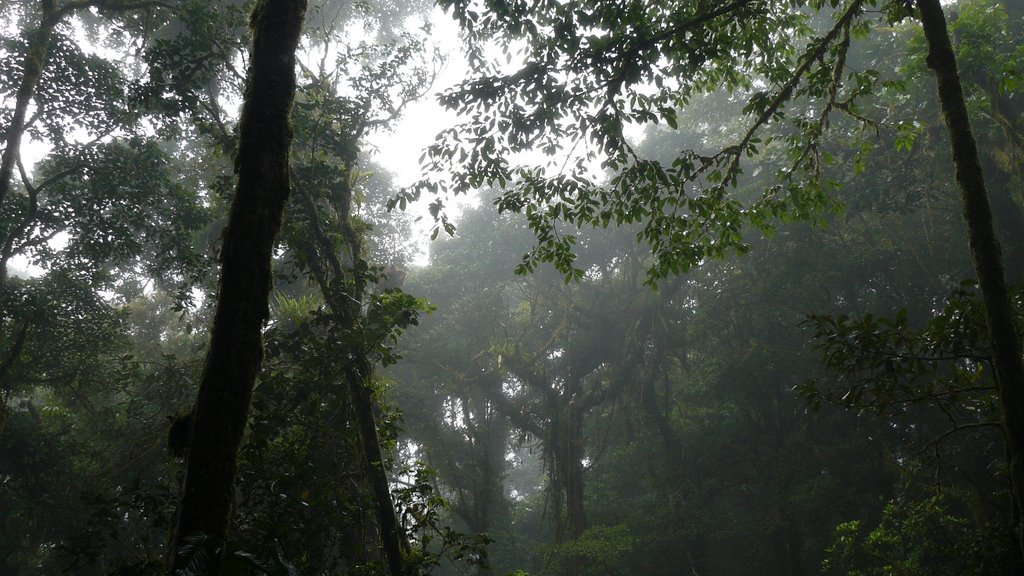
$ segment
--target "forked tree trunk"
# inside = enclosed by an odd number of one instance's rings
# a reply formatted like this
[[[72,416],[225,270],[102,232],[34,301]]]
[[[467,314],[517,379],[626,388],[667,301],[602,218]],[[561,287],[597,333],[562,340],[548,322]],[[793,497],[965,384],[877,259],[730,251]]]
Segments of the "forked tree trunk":
[[[183,544],[200,542],[213,574],[217,574],[227,538],[239,446],[247,422],[254,383],[263,358],[262,330],[269,314],[268,299],[272,284],[271,269],[272,250],[289,193],[289,152],[291,140],[289,117],[295,90],[295,54],[306,4],[305,0],[258,0],[251,16],[253,47],[239,125],[240,139],[235,165],[237,183],[221,252],[221,276],[211,340],[193,414],[192,434],[169,560],[174,571],[182,566],[186,556],[178,553]]]
[[[1014,310],[1009,297],[1000,248],[994,232],[993,219],[977,147],[970,124],[957,65],[940,0],[916,0],[929,50],[926,62],[937,78],[940,106],[949,132],[956,178],[960,189],[972,257],[987,316],[993,366],[1002,408],[1002,418],[1010,470],[1011,489],[1018,520],[1024,497],[1024,366],[1022,362],[1019,336],[1014,325]],[[1024,555],[1024,533],[1019,525],[1015,527],[1019,547]]]

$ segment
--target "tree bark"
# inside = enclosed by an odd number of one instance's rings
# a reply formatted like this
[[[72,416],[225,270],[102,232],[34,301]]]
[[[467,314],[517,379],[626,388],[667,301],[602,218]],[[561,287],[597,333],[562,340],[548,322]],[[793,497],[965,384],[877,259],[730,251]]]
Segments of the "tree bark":
[[[378,435],[372,394],[373,366],[365,350],[354,345],[347,356],[344,372],[358,428],[363,465],[374,494],[375,513],[379,531],[380,543],[391,576],[403,576],[407,571],[405,558],[410,551],[410,545],[398,524]],[[335,252],[333,244],[319,225],[317,212],[312,199],[303,193],[301,200],[312,232],[313,242],[306,246],[307,256],[326,303],[341,327],[350,332],[355,331],[361,322],[362,303],[365,295],[365,279],[352,270],[345,267]],[[340,190],[339,214],[344,242],[353,265],[361,260],[362,242],[351,223],[351,211],[353,191],[349,185]],[[352,294],[340,294],[335,280],[341,280],[348,275],[352,277]],[[344,158],[345,173],[350,175],[355,168],[356,157]],[[325,259],[330,270],[330,277],[317,257]],[[360,128],[353,136],[353,141],[358,141],[362,133]]]
[[[555,543],[560,544],[578,541],[587,527],[584,500],[583,431],[583,411],[577,404],[567,400],[578,387],[571,379],[566,384],[566,395],[558,397],[549,404],[550,428],[545,449],[550,460],[551,495],[555,518]],[[566,576],[579,576],[585,570],[586,558],[574,554],[567,558],[562,573]]]
[[[43,0],[41,4],[42,12],[38,28],[28,35],[28,44],[22,65],[23,69],[22,78],[17,90],[14,113],[10,124],[7,128],[5,146],[0,164],[0,204],[2,204],[10,190],[14,167],[20,152],[20,144],[25,128],[28,107],[32,100],[42,74],[54,28],[60,20],[53,0]]]
[[[398,525],[392,498],[378,438],[371,390],[369,386],[372,378],[372,365],[364,355],[352,363],[346,371],[346,377],[348,381],[359,428],[359,434],[364,460],[374,493],[381,543],[391,576],[403,576],[406,572],[404,557],[409,551],[409,546]]]
[[[505,467],[505,457],[509,434],[507,420],[494,412],[493,408],[488,409],[487,404],[482,398],[478,398],[476,413],[483,415],[483,421],[477,428],[476,440],[483,448],[477,455],[478,476],[473,499],[473,522],[472,531],[479,534],[491,534],[497,525],[496,519],[505,509],[505,499],[502,484],[502,478]],[[477,566],[477,576],[491,576],[495,571],[485,557],[483,562]]]
[[[566,416],[566,431],[564,439],[565,449],[564,461],[566,501],[566,514],[569,536],[572,541],[578,540],[583,534],[587,527],[587,522],[584,503],[584,471],[583,460],[584,452],[583,429],[583,414],[580,408],[570,404]]]
[[[939,0],[916,0],[929,51],[927,62],[937,78],[939,98],[944,120],[949,132],[956,177],[961,193],[964,215],[967,224],[970,248],[986,312],[995,378],[1001,402],[1003,426],[1006,442],[1014,507],[1020,512],[1024,495],[1024,364],[1021,357],[1020,339],[1014,324],[1014,310],[1008,294],[1000,247],[994,231],[993,218],[977,147],[969,120],[956,60]],[[1015,527],[1019,547],[1024,555],[1024,533],[1019,525]]]
[[[201,538],[201,546],[214,575],[224,554],[232,503],[238,451],[248,416],[254,384],[263,358],[262,331],[269,314],[268,299],[272,284],[271,269],[272,251],[289,191],[290,113],[295,90],[295,56],[305,9],[305,0],[259,0],[252,11],[253,47],[239,126],[240,140],[235,163],[237,183],[221,252],[221,276],[211,341],[195,405],[188,457],[169,558],[173,572],[182,567],[189,557],[178,553],[190,539]]]

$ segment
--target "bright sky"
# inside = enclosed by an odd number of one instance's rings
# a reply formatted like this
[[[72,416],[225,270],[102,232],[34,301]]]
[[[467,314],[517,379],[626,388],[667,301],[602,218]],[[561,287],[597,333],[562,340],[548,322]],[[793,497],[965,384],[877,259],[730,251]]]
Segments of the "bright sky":
[[[438,132],[455,124],[458,117],[437,104],[437,95],[459,83],[466,76],[466,65],[460,48],[458,25],[435,6],[431,14],[432,33],[431,41],[448,59],[427,96],[407,107],[404,114],[389,131],[374,133],[368,138],[374,162],[393,174],[395,186],[408,186],[422,177],[419,159],[425,148],[431,144]],[[427,213],[427,205],[433,198],[424,198],[417,204],[407,209],[421,219],[416,223],[416,234],[421,237],[424,252],[418,263],[424,264],[433,220]],[[25,140],[22,146],[22,156],[27,166],[32,166],[46,154],[47,147],[41,143]],[[456,217],[461,207],[477,203],[476,197],[462,197],[446,200],[448,217]],[[16,268],[29,268],[24,258],[17,258],[12,262]],[[545,159],[538,153],[535,157],[525,159],[542,165]]]
[[[425,148],[431,144],[439,132],[454,125],[458,120],[457,116],[441,107],[437,102],[437,95],[459,83],[466,76],[466,65],[460,49],[457,24],[435,6],[431,14],[432,35],[430,40],[447,60],[429,92],[424,98],[408,106],[390,131],[371,134],[367,139],[372,148],[372,160],[393,174],[393,182],[398,187],[407,187],[423,177],[419,160]],[[426,207],[434,198],[424,197],[406,210],[419,219],[414,225],[414,232],[418,237],[423,252],[412,262],[416,265],[427,265],[433,220]],[[448,217],[455,217],[463,206],[474,204],[478,200],[473,197],[463,197],[446,202]]]
[[[431,14],[432,34],[431,40],[448,60],[427,97],[409,106],[402,117],[389,132],[372,134],[368,141],[375,147],[374,160],[394,174],[396,186],[408,186],[422,177],[418,160],[424,148],[433,142],[435,135],[456,122],[456,115],[441,108],[436,101],[437,94],[455,85],[465,77],[465,64],[458,45],[458,26],[435,6]]]

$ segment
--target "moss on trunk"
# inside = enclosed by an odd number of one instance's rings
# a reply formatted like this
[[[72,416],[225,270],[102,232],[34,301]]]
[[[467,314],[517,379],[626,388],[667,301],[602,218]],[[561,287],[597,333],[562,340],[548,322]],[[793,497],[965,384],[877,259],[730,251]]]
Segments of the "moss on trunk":
[[[263,357],[262,331],[269,314],[268,300],[272,284],[271,268],[272,250],[289,193],[289,151],[292,138],[289,117],[295,90],[295,56],[305,9],[305,0],[259,0],[252,13],[253,47],[239,126],[240,140],[235,166],[237,183],[221,252],[221,277],[211,340],[193,414],[193,426],[176,526],[170,551],[172,566],[182,561],[179,550],[189,537],[202,535],[204,552],[215,574],[227,539],[239,447],[248,417],[253,388]]]
[[[1014,312],[1008,293],[1000,247],[995,234],[992,213],[977,147],[969,120],[956,60],[939,0],[916,0],[929,50],[927,60],[936,77],[941,108],[949,134],[956,177],[961,193],[964,215],[967,223],[970,248],[986,312],[994,371],[1002,407],[1002,418],[1010,470],[1011,488],[1018,519],[1024,497],[1024,366],[1022,362],[1019,336],[1013,322]],[[1017,535],[1022,553],[1024,553],[1024,532],[1017,526]]]

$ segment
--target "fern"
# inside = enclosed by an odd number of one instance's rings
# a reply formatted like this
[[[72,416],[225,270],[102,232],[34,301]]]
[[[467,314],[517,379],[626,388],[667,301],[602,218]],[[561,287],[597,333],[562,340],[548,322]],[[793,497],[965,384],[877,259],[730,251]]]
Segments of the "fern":
[[[206,549],[206,542],[209,538],[205,533],[197,532],[183,538],[183,542],[179,549],[178,554],[179,559],[185,559],[184,566],[175,572],[175,576],[200,576],[208,572],[208,557]]]

